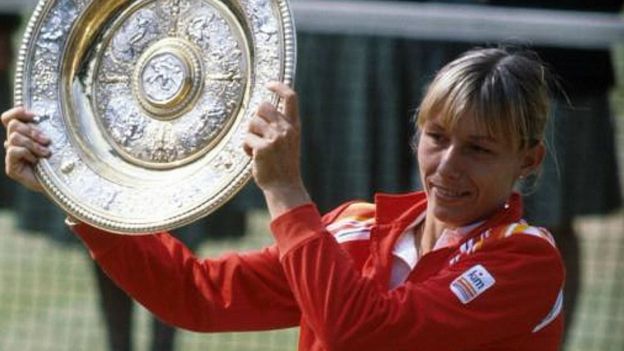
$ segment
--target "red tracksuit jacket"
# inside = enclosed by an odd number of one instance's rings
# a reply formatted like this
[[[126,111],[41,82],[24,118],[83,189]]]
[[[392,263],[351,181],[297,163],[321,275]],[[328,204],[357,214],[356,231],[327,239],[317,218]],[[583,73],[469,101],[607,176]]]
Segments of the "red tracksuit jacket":
[[[378,195],[375,204],[351,203],[343,205],[322,218],[311,203],[294,209],[274,220],[271,226],[277,245],[252,253],[233,253],[218,259],[199,260],[183,245],[166,233],[131,237],[108,234],[83,224],[75,225],[74,230],[88,246],[93,257],[119,285],[144,306],[168,323],[195,331],[233,331],[273,329],[301,325],[299,350],[526,350],[537,351],[558,349],[562,332],[561,300],[564,271],[559,254],[547,233],[520,221],[522,209],[519,197],[514,193],[506,207],[474,229],[457,245],[432,251],[421,258],[403,285],[388,292],[393,246],[399,236],[426,209],[426,198],[422,192],[398,196]]]

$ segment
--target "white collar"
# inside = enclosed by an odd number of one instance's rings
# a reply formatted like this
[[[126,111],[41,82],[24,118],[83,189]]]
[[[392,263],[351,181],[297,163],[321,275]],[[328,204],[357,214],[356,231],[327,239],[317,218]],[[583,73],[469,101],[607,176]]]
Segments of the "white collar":
[[[425,217],[425,211],[420,215],[419,215],[413,223],[409,225],[399,238],[395,244],[392,252],[393,256],[397,257],[410,267],[410,270],[414,268],[420,257],[416,249],[415,240],[413,229],[423,221]],[[483,223],[484,220],[464,226],[453,229],[447,229],[443,230],[442,234],[435,243],[433,250],[437,250],[448,246],[458,241],[458,240]]]

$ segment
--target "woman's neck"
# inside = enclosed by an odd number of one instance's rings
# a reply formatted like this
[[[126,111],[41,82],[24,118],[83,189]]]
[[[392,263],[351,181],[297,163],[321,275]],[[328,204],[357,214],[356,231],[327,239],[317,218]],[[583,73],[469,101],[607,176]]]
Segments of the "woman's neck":
[[[460,226],[447,223],[439,220],[431,213],[427,212],[425,219],[417,229],[415,233],[416,244],[418,252],[423,255],[433,250],[439,242],[439,239],[444,235],[446,230],[450,230],[451,231],[441,245],[446,245],[455,240],[461,240],[461,238],[472,230],[480,225],[485,221],[481,220],[477,220],[470,224]]]
[[[420,230],[420,237],[416,238],[417,240],[417,245],[419,245],[419,250],[421,253],[423,255],[431,251],[442,234],[444,230],[451,227],[451,226],[441,221],[437,220],[433,214],[429,212],[429,208],[426,215],[425,219],[423,224],[420,224],[424,227]]]

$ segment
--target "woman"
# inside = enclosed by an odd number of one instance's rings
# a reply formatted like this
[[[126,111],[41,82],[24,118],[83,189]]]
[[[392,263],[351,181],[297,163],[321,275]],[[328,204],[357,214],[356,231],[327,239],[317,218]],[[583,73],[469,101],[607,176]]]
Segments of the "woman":
[[[482,49],[468,52],[442,69],[430,85],[417,115],[418,134],[417,155],[424,192],[396,196],[378,195],[374,203],[350,202],[321,217],[307,194],[299,173],[299,122],[297,96],[290,88],[277,82],[267,86],[284,100],[283,112],[267,104],[260,105],[243,146],[253,160],[254,181],[263,191],[272,220],[271,228],[277,244],[256,252],[231,254],[215,260],[199,260],[167,233],[134,237],[111,235],[82,223],[71,224],[103,269],[128,293],[166,322],[195,331],[232,331],[273,329],[301,325],[299,350],[558,350],[562,329],[561,304],[564,273],[560,257],[548,232],[522,222],[520,196],[512,191],[517,180],[537,172],[544,156],[543,133],[549,107],[545,68],[529,52],[511,52],[504,49]],[[31,125],[32,116],[20,108],[6,112],[1,119],[8,129],[7,175],[34,190],[42,189],[32,173],[32,164],[49,153],[46,146],[50,141]]]

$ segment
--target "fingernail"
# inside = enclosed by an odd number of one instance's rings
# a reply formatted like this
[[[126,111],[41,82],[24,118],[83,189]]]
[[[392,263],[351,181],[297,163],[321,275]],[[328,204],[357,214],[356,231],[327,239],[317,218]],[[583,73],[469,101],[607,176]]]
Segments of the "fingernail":
[[[45,156],[49,156],[50,152],[51,151],[47,148],[43,146],[38,146],[38,148],[41,154]]]
[[[33,133],[36,140],[40,142],[46,143],[50,142],[50,140],[46,135],[39,131],[34,131]]]
[[[39,135],[39,139],[41,142],[48,143],[52,140],[44,134],[40,133]]]

